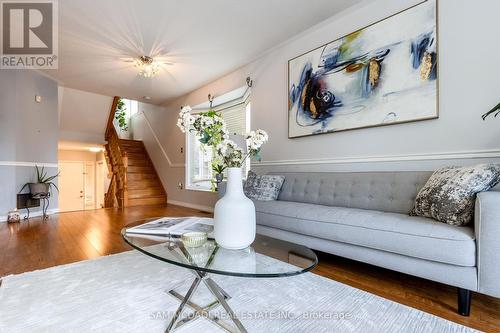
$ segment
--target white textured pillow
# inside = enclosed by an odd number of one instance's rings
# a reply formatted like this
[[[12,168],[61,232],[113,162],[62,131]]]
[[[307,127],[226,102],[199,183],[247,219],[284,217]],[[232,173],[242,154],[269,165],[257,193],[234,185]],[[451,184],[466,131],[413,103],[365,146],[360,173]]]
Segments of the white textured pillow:
[[[277,199],[284,181],[286,177],[277,175],[268,175],[258,176],[255,172],[249,171],[246,181],[244,185],[244,190],[245,194],[248,198],[260,201],[273,201]]]
[[[470,167],[448,167],[442,168],[433,173],[433,174],[418,194],[415,200],[414,207],[410,213],[410,215],[432,218],[438,221],[453,225],[465,225],[470,223],[473,219],[475,201],[477,193],[489,190],[500,182],[500,165],[494,164],[482,164]]]

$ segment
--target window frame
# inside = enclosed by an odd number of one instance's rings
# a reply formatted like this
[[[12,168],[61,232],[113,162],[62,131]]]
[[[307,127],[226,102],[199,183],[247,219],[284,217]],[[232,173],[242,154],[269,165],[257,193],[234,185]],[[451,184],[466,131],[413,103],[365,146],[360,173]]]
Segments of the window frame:
[[[208,192],[212,192],[211,186],[208,187],[199,185],[200,183],[204,183],[208,180],[193,181],[191,178],[191,150],[190,152],[191,144],[191,133],[187,132],[185,135],[185,190]],[[241,97],[219,104],[213,107],[214,110],[218,112],[230,109],[240,105],[244,105],[245,119],[245,128],[246,132],[249,132],[251,128],[251,108],[250,89],[247,89]],[[193,107],[192,115],[210,110],[205,103],[197,107]],[[250,170],[251,163],[249,158],[246,162],[246,171]]]

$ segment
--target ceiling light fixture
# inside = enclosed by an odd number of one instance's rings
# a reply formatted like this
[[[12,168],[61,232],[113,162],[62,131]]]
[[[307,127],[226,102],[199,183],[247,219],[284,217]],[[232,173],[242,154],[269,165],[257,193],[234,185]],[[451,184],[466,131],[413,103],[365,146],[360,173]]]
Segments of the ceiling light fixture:
[[[152,77],[156,75],[160,69],[160,67],[161,63],[156,61],[151,57],[147,56],[143,56],[139,57],[134,60],[135,66],[140,70],[139,74],[147,78],[148,78]]]
[[[96,152],[101,152],[103,149],[104,148],[94,147],[90,147],[88,150],[91,152],[98,153]]]

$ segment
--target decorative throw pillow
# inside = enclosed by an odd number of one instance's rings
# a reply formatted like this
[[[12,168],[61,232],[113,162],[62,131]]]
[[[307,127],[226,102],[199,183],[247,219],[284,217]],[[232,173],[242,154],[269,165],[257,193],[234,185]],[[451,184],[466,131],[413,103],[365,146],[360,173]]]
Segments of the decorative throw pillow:
[[[260,176],[253,172],[249,170],[246,181],[244,185],[244,193],[248,198],[260,201],[272,201],[277,199],[285,178],[284,176],[274,175],[264,175]]]
[[[469,223],[473,220],[474,209],[476,194],[480,192],[487,191],[498,184],[500,181],[500,165],[492,164],[483,164],[470,167],[448,167],[442,168],[433,173],[433,174],[418,194],[415,200],[414,207],[409,215],[432,218],[438,221],[453,225],[465,225]]]

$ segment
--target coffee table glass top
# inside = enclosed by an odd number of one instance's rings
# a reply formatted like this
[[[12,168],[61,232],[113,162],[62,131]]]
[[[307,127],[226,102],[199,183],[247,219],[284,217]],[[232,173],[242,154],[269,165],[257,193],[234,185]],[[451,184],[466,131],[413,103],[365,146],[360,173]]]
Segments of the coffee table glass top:
[[[251,246],[242,250],[230,250],[219,247],[215,241],[209,238],[205,244],[199,247],[191,248],[184,245],[180,237],[166,235],[162,236],[155,236],[132,234],[127,234],[125,227],[122,231],[122,238],[135,249],[151,257],[168,263],[202,272],[234,276],[260,278],[292,276],[304,273],[314,268],[318,261],[316,254],[310,249],[304,246],[257,234],[255,240]],[[126,227],[135,226],[153,220],[149,219],[136,222]]]

